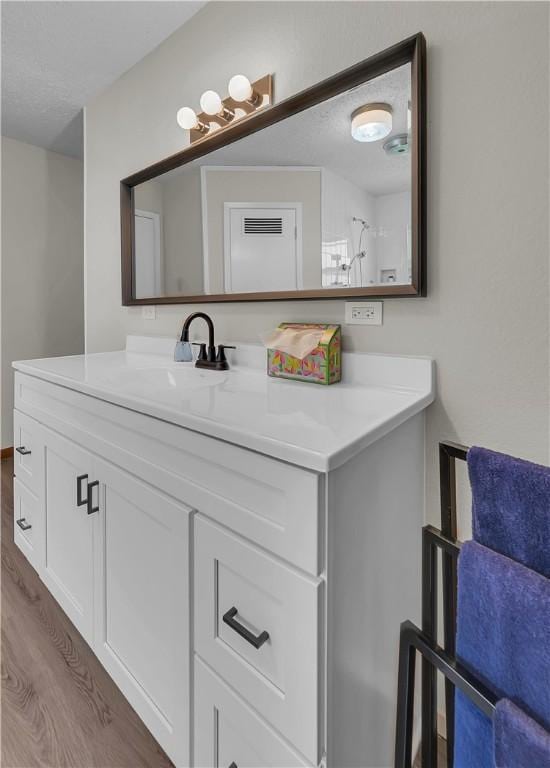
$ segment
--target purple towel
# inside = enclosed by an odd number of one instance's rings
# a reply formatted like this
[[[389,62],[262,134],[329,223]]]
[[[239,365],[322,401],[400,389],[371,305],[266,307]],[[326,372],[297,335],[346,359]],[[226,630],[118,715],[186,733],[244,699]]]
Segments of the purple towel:
[[[494,740],[495,762],[496,768],[550,768],[550,733],[516,706],[509,699],[503,699],[497,704],[493,722],[494,728]]]
[[[468,452],[467,460],[473,499],[473,533],[476,541],[550,578],[550,468],[477,447],[472,447]]]
[[[500,697],[511,698],[524,711],[550,731],[550,580],[515,562],[475,542],[466,542],[462,547],[459,559],[458,574],[457,655],[461,662],[478,676]],[[457,691],[455,725],[455,768],[493,768],[493,724],[461,694]]]

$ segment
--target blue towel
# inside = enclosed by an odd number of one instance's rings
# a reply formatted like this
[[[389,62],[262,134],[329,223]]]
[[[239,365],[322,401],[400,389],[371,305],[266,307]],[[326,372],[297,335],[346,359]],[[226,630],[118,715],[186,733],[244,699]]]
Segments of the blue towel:
[[[500,697],[508,697],[549,731],[550,729],[550,580],[515,562],[475,542],[467,542],[462,546],[458,568],[457,658]],[[455,725],[455,768],[493,768],[493,731],[491,721],[457,691]]]
[[[468,467],[473,499],[473,533],[476,541],[550,578],[550,468],[542,466],[477,447],[472,447],[468,452]]]
[[[496,768],[550,768],[550,733],[507,699],[502,699],[497,704],[493,722],[494,726],[494,741],[495,763]]]

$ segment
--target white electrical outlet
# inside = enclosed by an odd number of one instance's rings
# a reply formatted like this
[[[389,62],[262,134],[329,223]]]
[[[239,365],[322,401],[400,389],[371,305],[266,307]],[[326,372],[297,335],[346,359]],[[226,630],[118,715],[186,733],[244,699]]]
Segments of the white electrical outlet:
[[[346,324],[382,325],[383,321],[383,302],[379,301],[371,302],[363,302],[359,301],[355,302],[350,301],[345,303],[345,320]]]
[[[143,305],[142,308],[142,319],[155,320],[156,318],[156,305]]]

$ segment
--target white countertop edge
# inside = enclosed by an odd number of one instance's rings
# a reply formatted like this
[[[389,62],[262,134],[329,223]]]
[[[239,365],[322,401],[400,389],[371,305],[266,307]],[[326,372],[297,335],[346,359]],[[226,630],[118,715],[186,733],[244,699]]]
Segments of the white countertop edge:
[[[120,395],[114,390],[75,381],[51,371],[44,371],[24,361],[16,361],[12,364],[14,369],[33,377],[79,392],[109,403],[230,443],[318,473],[326,473],[339,467],[376,441],[383,437],[431,404],[435,398],[434,383],[434,361],[430,360],[431,385],[424,390],[408,390],[418,393],[418,399],[353,442],[330,454],[315,451],[263,435],[257,435],[196,416],[178,413],[143,399],[125,394]]]

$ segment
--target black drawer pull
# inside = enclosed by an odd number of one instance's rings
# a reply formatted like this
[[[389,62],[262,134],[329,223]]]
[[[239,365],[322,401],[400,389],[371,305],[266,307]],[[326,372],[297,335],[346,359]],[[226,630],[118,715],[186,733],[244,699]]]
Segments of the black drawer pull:
[[[32,528],[31,524],[27,523],[25,518],[21,518],[17,520],[16,521],[17,525],[24,531]]]
[[[99,481],[96,480],[88,484],[87,510],[88,515],[92,514],[99,511],[99,505],[93,507],[93,489],[99,486]]]
[[[223,615],[223,621],[254,647],[258,650],[269,638],[269,633],[264,630],[257,636],[251,632],[234,618],[237,614],[239,610],[235,607],[233,607]]]
[[[87,481],[88,477],[88,474],[84,474],[77,477],[77,500],[76,502],[77,506],[82,506],[88,503],[88,494],[85,499],[82,494],[82,487],[83,481]]]
[[[31,450],[26,448],[25,446],[20,446],[16,448],[16,452],[17,452],[21,455],[26,456],[24,455],[29,455],[31,454]]]

